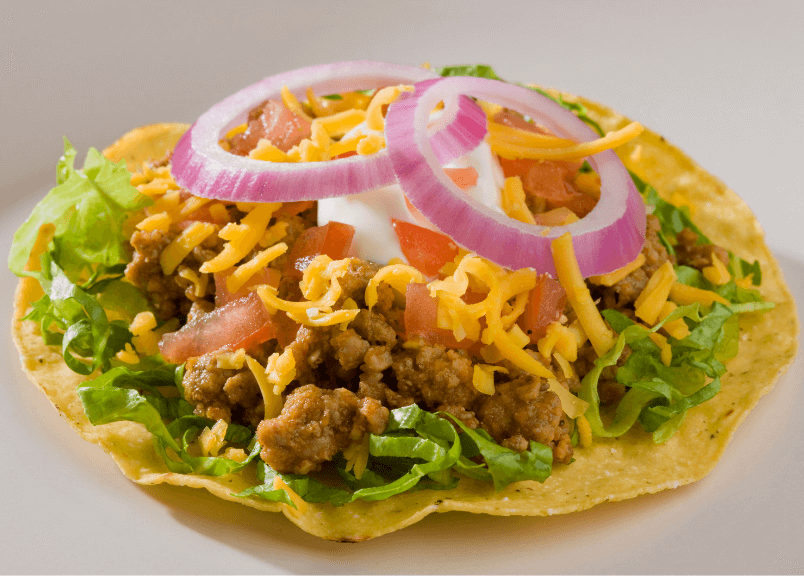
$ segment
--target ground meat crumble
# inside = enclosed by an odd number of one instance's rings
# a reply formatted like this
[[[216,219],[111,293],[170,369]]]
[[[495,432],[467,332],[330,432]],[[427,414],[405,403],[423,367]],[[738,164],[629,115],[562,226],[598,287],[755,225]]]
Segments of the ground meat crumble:
[[[281,345],[272,340],[248,352],[264,365],[269,355],[289,348],[295,358],[296,376],[288,388],[283,409],[277,417],[263,420],[262,396],[255,378],[246,365],[242,369],[218,368],[215,353],[187,360],[183,384],[186,399],[197,414],[214,420],[237,421],[256,428],[264,461],[280,472],[306,473],[318,469],[338,453],[363,439],[366,433],[382,433],[387,425],[390,409],[417,404],[430,411],[449,413],[470,428],[484,428],[500,445],[519,451],[527,449],[531,440],[551,447],[555,462],[570,463],[573,453],[567,420],[557,395],[550,391],[546,382],[504,361],[508,374],[496,373],[494,395],[481,394],[472,384],[474,365],[481,360],[466,350],[447,349],[439,345],[404,346],[404,309],[389,286],[380,284],[377,304],[369,311],[364,300],[365,288],[381,266],[352,258],[345,275],[338,280],[343,291],[335,310],[348,298],[355,300],[360,311],[347,328],[300,326],[294,339]],[[168,231],[136,231],[131,238],[133,257],[125,277],[149,295],[160,318],[189,317],[214,309],[214,282],[209,282],[206,293],[197,297],[194,285],[177,274],[163,275],[158,257],[179,231]],[[678,235],[677,256],[669,253],[658,237],[659,219],[648,215],[643,265],[612,287],[589,285],[601,308],[615,308],[632,317],[632,304],[653,273],[667,260],[701,268],[711,264],[713,257],[726,259],[720,247],[697,245],[698,236],[688,229]],[[577,394],[582,377],[591,369],[596,356],[588,341],[579,351],[576,374],[566,379],[558,365],[550,367],[561,384]],[[305,229],[315,225],[315,209],[299,215],[277,215],[287,226],[284,241],[291,247]],[[195,272],[222,249],[222,242],[215,233],[181,263]],[[618,402],[626,390],[615,380],[616,367],[609,367],[601,375],[599,391],[603,404]],[[300,298],[297,281],[283,278],[279,291],[280,298]],[[286,262],[281,257],[270,264],[281,271]],[[630,351],[627,347],[618,364],[625,362]]]

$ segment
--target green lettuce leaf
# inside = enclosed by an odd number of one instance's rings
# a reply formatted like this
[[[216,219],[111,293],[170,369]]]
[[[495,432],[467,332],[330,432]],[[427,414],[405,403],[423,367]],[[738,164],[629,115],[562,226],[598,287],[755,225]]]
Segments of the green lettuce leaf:
[[[197,456],[190,454],[192,445],[204,427],[212,427],[214,421],[192,414],[192,407],[177,393],[176,382],[181,373],[181,368],[173,365],[166,365],[160,368],[144,371],[136,371],[123,367],[114,368],[94,379],[83,383],[76,389],[89,421],[95,426],[120,421],[140,422],[153,436],[154,447],[173,473],[188,473],[219,476],[237,472],[249,465],[259,454],[260,447],[254,440],[254,431],[236,424],[229,425],[225,439],[232,443],[249,446],[249,455],[243,463],[219,456]],[[166,396],[160,388],[175,389],[176,393]],[[180,459],[178,460],[168,453],[167,447]],[[164,420],[172,420],[167,426]]]
[[[595,366],[584,378],[579,396],[590,404],[585,414],[594,435],[602,437],[616,437],[624,435],[638,420],[647,431],[654,432],[654,442],[666,441],[683,421],[679,415],[691,407],[710,398],[719,388],[719,383],[704,385],[706,375],[717,378],[722,367],[712,351],[724,337],[723,325],[732,314],[725,305],[702,317],[698,303],[677,308],[664,320],[649,330],[636,324],[620,313],[613,310],[604,310],[603,316],[619,334],[616,344],[609,352],[595,361]],[[617,370],[617,380],[628,388],[616,409],[611,423],[607,426],[603,423],[597,386],[602,372],[606,367],[616,365],[627,343],[632,352],[625,364]],[[696,326],[685,340],[671,342],[673,358],[670,366],[664,366],[660,359],[660,349],[647,337],[666,323],[679,318],[686,318]]]
[[[123,160],[116,164],[106,159],[94,148],[90,149],[82,170],[74,170],[75,150],[65,138],[65,152],[57,167],[57,185],[37,205],[30,216],[15,233],[8,261],[10,270],[21,277],[42,225],[51,224],[55,226],[54,244],[58,255],[54,258],[69,278],[76,280],[85,272],[94,270],[96,265],[112,266],[128,260],[122,228],[129,211],[140,209],[153,202],[130,185],[130,175]]]
[[[274,489],[273,482],[277,475],[306,502],[326,502],[338,506],[357,500],[378,501],[406,491],[424,489],[449,489],[455,487],[460,480],[451,473],[456,471],[473,478],[493,481],[496,489],[500,490],[511,483],[524,480],[536,480],[543,482],[551,474],[552,452],[548,447],[532,442],[529,450],[519,453],[497,445],[485,431],[468,429],[461,422],[448,415],[462,430],[462,435],[444,418],[413,405],[391,411],[388,427],[382,435],[370,435],[368,466],[359,480],[345,469],[345,460],[339,457],[333,463],[348,489],[330,485],[310,476],[278,473],[262,461],[258,462],[258,477],[264,482],[235,495],[242,497],[253,497],[282,502],[294,506],[288,494],[282,489]],[[486,464],[477,464],[468,459],[483,454]]]
[[[38,279],[44,291],[43,297],[32,305],[32,309],[24,318],[39,322],[41,333],[47,345],[60,345],[65,362],[76,374],[88,375],[100,368],[106,371],[111,365],[111,359],[131,341],[132,336],[126,323],[117,320],[109,321],[105,311],[94,296],[80,286],[72,282],[51,257],[49,252],[41,256],[41,271],[26,273]]]
[[[676,236],[685,228],[689,228],[698,235],[697,245],[712,244],[711,240],[697,227],[690,217],[688,207],[678,207],[662,199],[656,190],[634,173],[629,171],[637,189],[642,195],[646,204],[653,207],[652,214],[659,218],[661,229],[659,235],[660,239],[670,254],[675,254],[674,244]],[[730,263],[728,269],[735,278],[741,278],[752,274],[752,284],[757,286],[761,284],[762,276],[759,261],[749,263],[741,258],[729,252]]]

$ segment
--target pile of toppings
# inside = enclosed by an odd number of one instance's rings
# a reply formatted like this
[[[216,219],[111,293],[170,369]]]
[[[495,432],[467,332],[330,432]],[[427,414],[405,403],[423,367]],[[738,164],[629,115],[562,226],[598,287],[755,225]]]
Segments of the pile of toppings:
[[[101,260],[74,237],[76,213],[55,218],[43,207],[18,231],[19,257],[54,240],[36,275],[46,292],[28,317],[39,322],[47,342],[62,345],[68,366],[86,375],[99,367],[103,373],[78,389],[93,424],[122,419],[145,423],[169,469],[178,473],[230,474],[257,460],[261,484],[241,494],[303,507],[305,501],[344,502],[387,497],[413,487],[449,488],[463,475],[493,482],[497,490],[514,481],[548,478],[553,461],[569,465],[575,448],[627,432],[637,421],[661,443],[679,429],[687,410],[718,393],[724,360],[737,352],[736,314],[768,309],[752,286],[761,283],[760,270],[710,243],[686,216],[626,169],[610,149],[636,137],[643,130],[636,122],[597,138],[581,105],[563,106],[540,91],[477,77],[443,78],[427,69],[361,62],[310,68],[269,78],[230,97],[199,118],[170,156],[125,179],[123,167],[92,156],[82,172],[73,169],[70,148],[60,166],[62,185],[89,180],[118,214]],[[378,192],[398,209],[349,224],[336,220],[345,195],[354,207]],[[393,257],[371,262],[371,233],[383,226]],[[346,486],[337,488],[304,475],[335,467]],[[122,397],[129,398],[130,410],[115,408]],[[442,70],[444,77],[476,69]]]

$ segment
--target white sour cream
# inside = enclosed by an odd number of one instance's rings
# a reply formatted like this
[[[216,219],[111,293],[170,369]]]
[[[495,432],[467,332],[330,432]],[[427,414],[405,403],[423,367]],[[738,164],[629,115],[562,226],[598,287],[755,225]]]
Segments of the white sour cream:
[[[354,226],[355,234],[349,255],[383,264],[394,258],[405,259],[391,222],[392,218],[419,224],[407,208],[404,195],[400,185],[396,184],[348,196],[318,200],[318,225],[322,226],[333,220]],[[480,202],[502,213],[500,206],[500,190],[504,184],[504,177],[498,162],[486,142],[482,142],[474,151],[444,166],[458,168],[473,167],[478,173],[477,184],[464,192]]]

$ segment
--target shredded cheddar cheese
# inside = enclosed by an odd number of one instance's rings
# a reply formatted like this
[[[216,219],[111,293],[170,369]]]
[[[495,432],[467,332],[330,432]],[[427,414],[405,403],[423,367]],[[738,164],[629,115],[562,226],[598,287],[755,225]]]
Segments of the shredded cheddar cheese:
[[[640,135],[644,129],[639,123],[633,122],[619,130],[610,132],[597,140],[575,144],[571,146],[560,148],[536,148],[513,143],[506,141],[497,142],[492,145],[492,150],[501,157],[508,159],[522,159],[579,161],[584,158],[600,152],[618,147]]]
[[[704,277],[715,285],[721,285],[726,283],[732,278],[726,266],[717,256],[713,255],[712,258],[712,265],[703,268],[702,272]]]
[[[525,202],[525,195],[522,182],[519,176],[505,178],[505,182],[501,196],[502,200],[501,204],[504,211],[510,218],[529,224],[536,224],[533,214],[527,206]]]
[[[399,97],[402,92],[408,92],[413,91],[413,86],[403,85],[397,86],[390,86],[380,89],[373,97],[366,112],[366,121],[367,127],[371,130],[380,131],[385,129],[385,123],[382,110],[383,106],[391,104]]]
[[[231,274],[226,279],[227,290],[231,293],[237,293],[241,288],[255,273],[264,268],[271,262],[286,252],[288,248],[287,244],[283,243],[279,243],[259,253],[246,263],[241,265]]]
[[[167,212],[163,212],[146,217],[135,226],[140,230],[145,231],[152,231],[159,230],[163,232],[167,232],[171,223],[171,219]]]
[[[277,490],[285,490],[289,497],[293,502],[296,508],[290,506],[285,503],[285,509],[287,513],[297,518],[306,513],[309,505],[282,480],[282,479],[278,474],[274,477],[273,484],[273,488]]]
[[[667,261],[659,267],[649,280],[647,284],[635,301],[635,315],[647,323],[651,325],[655,324],[660,313],[662,307],[670,294],[670,290],[677,278],[671,262]]]
[[[312,126],[319,126],[331,138],[338,138],[342,137],[348,132],[366,120],[366,112],[358,109],[352,109],[314,120]]]
[[[570,234],[566,233],[553,241],[551,247],[559,281],[566,291],[568,300],[576,313],[585,333],[591,342],[598,356],[603,356],[615,343],[616,339],[600,314],[582,277],[575,255]]]
[[[645,263],[645,258],[644,254],[640,253],[635,260],[617,270],[602,275],[590,276],[589,281],[597,285],[612,286],[620,281],[633,272],[641,267]]]
[[[506,144],[531,148],[545,149],[554,148],[568,148],[577,144],[572,140],[558,137],[546,134],[541,134],[497,123],[492,121],[488,123],[489,141],[492,147]]]
[[[116,354],[116,358],[123,362],[130,364],[135,364],[139,362],[139,358],[130,344],[126,343],[125,347]]]
[[[662,335],[655,332],[650,332],[649,337],[660,349],[660,359],[665,366],[670,366],[672,359],[672,352],[671,347],[667,340],[667,338]]]
[[[691,334],[688,327],[682,318],[677,319],[663,324],[662,329],[672,337],[680,340]],[[666,301],[661,308],[658,320],[663,320],[678,307],[672,301]]]
[[[209,280],[209,274],[198,274],[193,270],[185,266],[179,266],[178,271],[178,275],[192,283],[194,287],[193,294],[197,297],[202,297],[205,295]]]
[[[385,146],[385,139],[382,135],[376,134],[371,134],[362,138],[357,144],[355,148],[358,155],[370,155],[382,150]]]
[[[726,299],[712,291],[702,289],[675,282],[671,288],[669,298],[679,305],[688,305],[697,302],[706,305],[710,305],[716,302],[729,306],[730,304]]]
[[[260,139],[256,147],[249,152],[249,158],[259,160],[273,162],[280,162],[280,163],[293,161],[289,155],[274,145],[268,139]]]
[[[286,108],[295,114],[310,121],[313,120],[304,110],[301,104],[294,94],[290,92],[287,86],[283,86],[281,90],[281,99]]]
[[[347,460],[345,470],[352,471],[357,480],[361,479],[368,463],[370,438],[369,434],[365,434],[360,442],[351,445],[343,450],[343,455]]]
[[[134,318],[129,327],[129,330],[135,335],[140,335],[157,327],[157,322],[152,312],[146,311],[137,314]]]
[[[250,356],[246,355],[245,360],[248,366],[255,378],[262,394],[264,407],[264,419],[269,419],[278,416],[281,411],[283,401],[280,395],[275,393],[273,385],[269,381],[265,370],[261,364],[255,359]]]
[[[576,339],[572,332],[565,326],[559,322],[553,322],[547,327],[545,336],[538,341],[537,346],[540,353],[544,358],[549,359],[553,353],[554,349],[569,361],[573,361],[577,360],[577,344]]]
[[[386,282],[403,295],[407,293],[407,285],[412,282],[419,283],[424,283],[424,277],[422,273],[414,267],[404,264],[392,264],[382,268],[372,277],[367,286],[365,293],[365,299],[368,309],[371,310],[378,300],[378,287],[381,282]]]
[[[241,220],[240,224],[229,223],[220,230],[219,235],[223,240],[228,240],[223,249],[216,257],[202,264],[200,271],[205,273],[221,272],[233,266],[247,255],[257,244],[264,234],[272,215],[282,205],[279,203],[258,204]]]
[[[205,427],[199,436],[198,442],[203,456],[217,456],[225,442],[225,436],[228,426],[224,420],[218,419],[212,428]]]
[[[548,378],[547,381],[550,391],[554,392],[560,399],[563,411],[571,418],[576,418],[584,414],[590,404],[574,395],[558,381],[553,378]]]
[[[494,372],[501,372],[507,374],[508,370],[503,367],[484,364],[475,364],[473,370],[473,377],[472,382],[474,387],[480,392],[489,396],[493,395],[495,391],[494,380]]]
[[[164,249],[159,258],[160,263],[163,273],[167,276],[173,273],[179,265],[190,252],[215,232],[215,225],[204,222],[195,222],[188,227]],[[202,265],[202,272],[206,272]]]
[[[219,353],[216,357],[216,366],[221,369],[233,369],[238,370],[243,368],[246,358],[245,350],[241,348],[234,352],[225,352]]]
[[[588,421],[583,415],[579,415],[576,420],[576,424],[578,429],[578,434],[579,444],[584,448],[588,448],[593,443],[593,437],[590,423]]]

